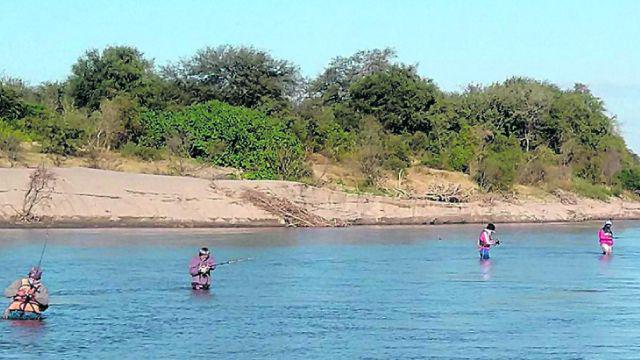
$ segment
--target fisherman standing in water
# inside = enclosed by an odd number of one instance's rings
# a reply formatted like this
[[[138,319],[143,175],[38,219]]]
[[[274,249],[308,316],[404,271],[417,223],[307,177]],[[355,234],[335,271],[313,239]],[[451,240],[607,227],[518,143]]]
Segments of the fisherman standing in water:
[[[604,223],[604,227],[600,229],[598,233],[599,243],[602,250],[602,255],[611,255],[612,253],[613,241],[612,222],[609,220]]]
[[[215,261],[208,248],[204,247],[200,249],[198,256],[193,257],[189,264],[189,272],[192,277],[192,281],[191,285],[194,290],[206,290],[210,288],[211,280],[210,272],[215,270]]]
[[[7,288],[4,293],[5,296],[14,299],[3,315],[3,319],[18,320],[42,320],[42,314],[48,307],[49,301],[48,290],[41,282],[42,270],[38,267],[33,267],[29,273],[27,278],[18,279]]]
[[[491,245],[492,246],[500,244],[499,240],[495,240],[493,239],[495,232],[495,224],[489,223],[486,228],[482,231],[480,235],[477,243],[480,257],[480,259],[486,260],[490,258],[489,253]]]

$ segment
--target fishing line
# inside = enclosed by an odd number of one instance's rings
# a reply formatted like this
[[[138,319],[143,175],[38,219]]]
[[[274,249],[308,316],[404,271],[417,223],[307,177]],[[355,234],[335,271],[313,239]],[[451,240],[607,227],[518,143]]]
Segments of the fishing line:
[[[237,259],[234,259],[219,263],[213,264],[213,266],[218,266],[231,264],[239,262],[253,260],[253,258],[241,258]]]
[[[46,236],[45,240],[41,254],[38,264],[38,268],[40,268],[45,252],[49,238],[49,232],[47,227],[46,230]]]

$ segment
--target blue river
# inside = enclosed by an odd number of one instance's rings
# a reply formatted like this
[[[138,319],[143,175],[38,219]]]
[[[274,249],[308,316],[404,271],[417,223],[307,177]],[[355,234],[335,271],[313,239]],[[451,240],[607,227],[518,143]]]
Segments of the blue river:
[[[336,229],[166,229],[0,230],[0,285],[4,288],[38,262],[45,238],[49,238],[43,261],[43,280],[51,293],[51,305],[43,322],[0,321],[0,359],[52,358],[131,359],[149,358],[298,359],[640,359],[640,222],[613,222],[617,240],[612,257],[601,256],[597,242],[598,223],[514,225],[497,225],[502,244],[491,251],[491,261],[480,261],[474,244],[482,227],[475,225],[452,225],[412,227],[356,227]],[[205,293],[191,291],[187,263],[202,245],[210,247],[217,261],[250,257],[254,259],[216,268],[212,289]]]

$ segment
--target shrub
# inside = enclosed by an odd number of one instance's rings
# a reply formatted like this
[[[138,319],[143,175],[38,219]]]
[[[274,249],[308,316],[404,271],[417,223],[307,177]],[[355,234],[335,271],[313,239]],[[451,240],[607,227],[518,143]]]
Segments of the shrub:
[[[517,174],[517,169],[522,157],[522,152],[516,139],[498,135],[488,147],[484,154],[480,157],[474,177],[480,187],[487,191],[501,191],[510,189],[515,182]]]
[[[533,152],[526,154],[526,160],[521,167],[519,171],[518,178],[519,184],[536,185],[548,182],[550,178],[558,174],[557,168],[559,165],[559,160],[552,150],[545,146],[540,146],[533,151]]]
[[[384,147],[385,159],[383,165],[386,169],[396,172],[405,169],[411,165],[411,150],[409,145],[405,142],[401,136],[395,135],[388,135],[385,140]]]
[[[20,160],[22,156],[21,142],[27,139],[25,135],[19,131],[13,129],[5,123],[0,120],[0,151],[4,153],[12,166]]]
[[[594,184],[585,179],[579,178],[574,178],[572,186],[572,190],[576,193],[585,197],[599,200],[604,201],[608,200],[612,196],[612,192],[608,188],[603,185],[598,184]]]
[[[127,157],[134,158],[138,158],[142,160],[149,161],[155,161],[164,159],[164,154],[162,150],[151,147],[144,146],[136,144],[132,142],[127,142],[120,150],[121,154]]]
[[[631,191],[636,191],[640,190],[640,167],[636,167],[632,168],[627,168],[620,171],[616,176],[617,179],[624,188]]]
[[[304,163],[304,149],[298,138],[287,131],[285,124],[277,119],[269,117],[260,112],[240,107],[236,107],[216,101],[212,101],[202,104],[194,105],[180,111],[159,113],[149,112],[142,115],[143,132],[139,144],[148,147],[163,148],[167,143],[167,134],[180,134],[189,139],[190,145],[188,151],[189,156],[210,161],[216,165],[233,167],[246,170],[246,177],[252,179],[296,179],[305,174],[306,170]]]
[[[376,186],[381,176],[381,169],[385,156],[385,152],[384,145],[381,138],[382,133],[382,129],[377,120],[371,117],[367,117],[361,120],[360,127],[361,131],[358,136],[358,149],[354,156],[360,170],[364,178],[363,186]]]
[[[42,141],[42,147],[41,151],[44,153],[68,156],[76,155],[82,147],[84,140],[85,130],[74,126],[70,124],[62,118],[55,117],[46,120],[39,124],[36,130]]]

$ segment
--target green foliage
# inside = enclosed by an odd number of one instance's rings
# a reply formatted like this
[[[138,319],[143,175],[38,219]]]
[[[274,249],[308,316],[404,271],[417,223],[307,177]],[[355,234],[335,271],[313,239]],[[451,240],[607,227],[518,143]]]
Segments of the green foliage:
[[[326,108],[320,113],[316,114],[309,120],[305,124],[305,134],[301,137],[310,145],[312,152],[319,152],[337,161],[341,159],[355,147],[356,139],[355,132],[347,131],[340,126],[336,121],[333,112],[330,108]]]
[[[389,48],[384,49],[377,49],[360,51],[348,57],[337,57],[332,60],[324,71],[315,79],[309,84],[309,95],[313,98],[320,98],[323,104],[337,104],[348,100],[349,89],[353,83],[365,76],[384,70],[391,65],[391,61],[396,57],[395,51]]]
[[[28,136],[18,130],[13,129],[7,122],[0,118],[0,150],[7,158],[12,166],[22,159],[22,151],[21,142],[28,140]]]
[[[41,143],[41,150],[43,153],[67,156],[77,155],[82,148],[86,145],[87,137],[88,121],[87,116],[80,112],[70,112],[62,116],[56,115],[42,119],[29,119],[25,126],[32,131]]]
[[[192,58],[183,61],[173,66],[165,67],[164,73],[180,90],[184,102],[188,103],[203,102],[211,100],[218,100],[234,105],[254,108],[262,106],[271,111],[279,110],[287,106],[288,99],[296,97],[301,81],[298,68],[288,61],[274,59],[269,53],[250,47],[236,47],[227,45],[214,48],[208,47],[198,51]]]
[[[611,191],[606,187],[602,185],[592,183],[584,179],[580,178],[574,178],[572,186],[572,190],[576,193],[585,197],[603,201],[607,200],[613,195]]]
[[[93,112],[90,119],[91,123],[91,133],[92,141],[97,147],[108,150],[112,148],[117,148],[128,142],[136,140],[140,135],[142,131],[142,127],[139,116],[140,108],[138,104],[126,95],[119,95],[112,99],[104,99],[101,101],[99,111]]]
[[[396,173],[407,168],[411,165],[412,152],[409,145],[404,138],[398,135],[388,135],[384,142],[384,154],[385,158],[383,162],[383,167]]]
[[[127,94],[143,105],[155,102],[161,87],[160,78],[153,74],[153,65],[151,61],[145,59],[140,51],[135,48],[124,46],[108,47],[101,52],[95,49],[87,51],[84,56],[80,57],[72,68],[72,74],[68,81],[68,91],[76,106],[89,108],[91,110],[98,110],[102,99],[112,99],[121,94]]]
[[[7,122],[16,123],[16,121],[25,117],[35,117],[42,116],[44,112],[44,106],[30,102],[28,98],[33,96],[32,92],[22,81],[14,79],[0,79],[0,118]]]
[[[371,115],[379,119],[385,129],[395,133],[422,131],[427,132],[431,129],[427,116],[428,109],[435,103],[437,89],[432,82],[420,78],[413,67],[390,66],[386,69],[364,77],[352,85],[349,90],[351,98],[349,104],[357,112],[367,115]]]
[[[525,154],[523,164],[520,166],[518,179],[521,184],[534,185],[538,185],[546,183],[550,181],[550,176],[557,176],[557,169],[560,165],[559,158],[552,150],[545,146],[539,146],[532,152]]]
[[[636,192],[640,190],[640,166],[635,167],[623,169],[616,175],[617,179],[624,188],[628,190]]]
[[[308,173],[304,161],[306,153],[321,153],[337,162],[351,155],[363,175],[365,186],[376,186],[384,171],[399,172],[417,161],[432,167],[468,173],[487,191],[506,190],[517,183],[554,188],[575,189],[591,196],[622,193],[623,189],[638,191],[640,159],[628,150],[613,118],[607,115],[603,102],[581,84],[565,90],[543,81],[518,77],[485,86],[471,84],[461,93],[442,93],[430,79],[419,76],[416,67],[395,62],[395,52],[389,49],[360,51],[351,56],[334,58],[319,76],[306,82],[292,62],[273,58],[269,53],[249,47],[208,47],[158,73],[138,49],[125,46],[113,46],[100,51],[91,49],[77,60],[66,83],[45,83],[31,87],[18,79],[0,78],[0,138],[4,150],[18,151],[25,138],[39,141],[43,152],[67,155],[95,153],[102,155],[104,150],[119,149],[125,155],[153,161],[168,152],[169,161],[177,162],[176,173],[183,173],[186,156],[243,169],[249,178],[299,179]]]
[[[381,175],[381,168],[385,158],[384,145],[381,138],[382,132],[382,128],[374,118],[368,117],[362,120],[362,124],[360,125],[361,131],[358,135],[358,148],[355,154],[355,159],[364,178],[364,186],[376,186]]]
[[[24,117],[26,114],[26,106],[20,96],[16,90],[0,81],[0,118],[11,119],[18,119]]]
[[[164,159],[164,152],[160,149],[139,145],[133,142],[129,142],[120,148],[120,153],[125,156],[132,158],[136,158],[147,161],[156,161]]]
[[[23,131],[15,128],[12,124],[1,118],[0,119],[0,137],[6,138],[7,137],[13,137],[21,141],[31,141],[31,137]]]
[[[246,170],[247,177],[254,179],[294,179],[305,174],[306,169],[304,163],[304,150],[299,140],[287,132],[283,122],[267,116],[260,112],[244,108],[232,106],[216,101],[189,107],[181,111],[160,113],[150,112],[143,114],[144,134],[140,139],[140,145],[161,148],[167,144],[168,134],[180,134],[188,144],[188,154],[193,157],[208,160],[218,165],[234,167]]]
[[[509,190],[515,182],[517,175],[517,170],[522,158],[522,152],[519,146],[517,138],[511,137],[507,137],[503,135],[496,135],[485,148],[480,155],[477,166],[473,175],[480,187],[487,191],[500,191]]]

